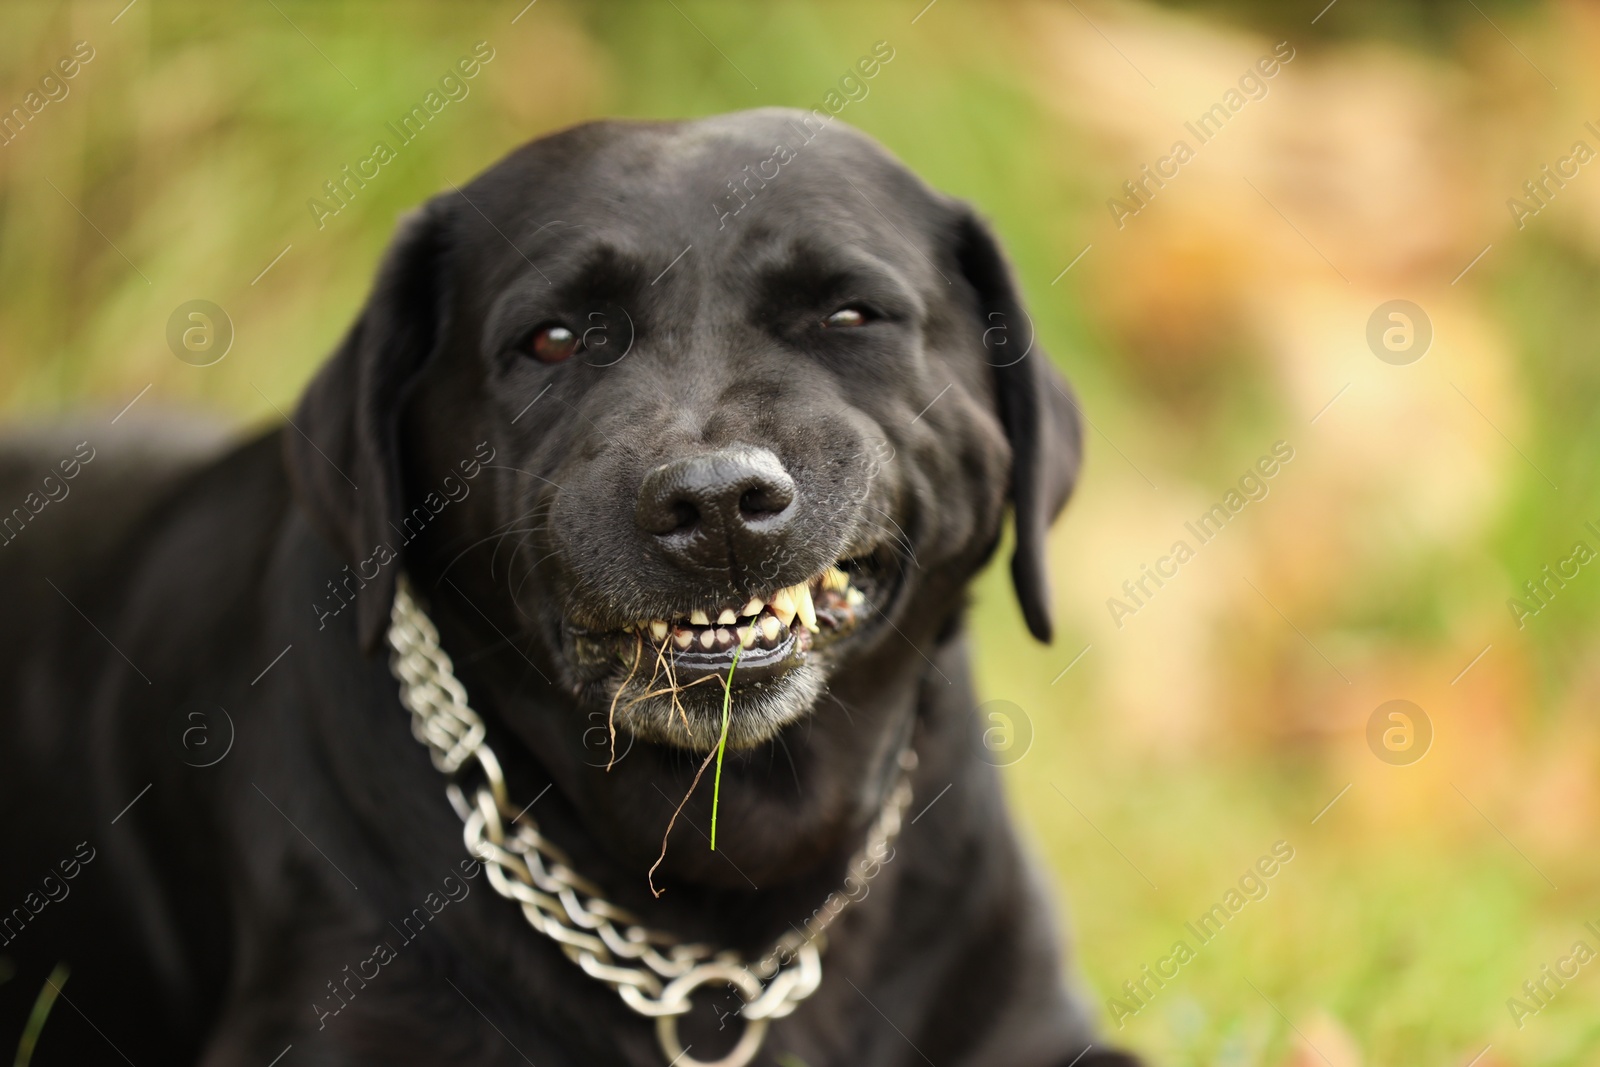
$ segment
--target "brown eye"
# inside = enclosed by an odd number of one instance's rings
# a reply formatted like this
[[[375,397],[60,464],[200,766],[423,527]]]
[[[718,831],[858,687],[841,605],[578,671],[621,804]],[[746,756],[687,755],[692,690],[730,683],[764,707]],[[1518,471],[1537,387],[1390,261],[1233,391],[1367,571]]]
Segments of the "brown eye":
[[[549,325],[541,328],[534,334],[529,346],[532,355],[542,363],[558,363],[566,360],[578,351],[580,344],[578,336],[567,327],[559,325]]]
[[[846,328],[864,326],[867,322],[867,316],[861,309],[851,306],[838,309],[822,320],[825,327],[842,327]]]

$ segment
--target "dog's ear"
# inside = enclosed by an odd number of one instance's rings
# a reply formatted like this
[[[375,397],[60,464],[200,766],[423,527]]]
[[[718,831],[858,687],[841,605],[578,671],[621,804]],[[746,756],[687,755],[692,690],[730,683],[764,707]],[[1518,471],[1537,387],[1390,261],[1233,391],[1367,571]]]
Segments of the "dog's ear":
[[[400,413],[413,383],[445,335],[446,296],[442,282],[443,228],[440,210],[430,204],[404,216],[381,264],[366,305],[332,357],[310,383],[295,412],[285,438],[288,468],[296,496],[312,522],[356,572],[380,544],[398,554],[398,523],[404,507],[399,433]],[[362,649],[370,654],[386,628],[399,559],[379,567],[375,577],[358,574],[362,586],[356,593],[356,623]],[[340,586],[347,577],[342,573],[328,576]]]
[[[1052,633],[1045,543],[1049,527],[1064,506],[1076,483],[1082,452],[1081,424],[1077,401],[1035,339],[1033,323],[1023,309],[1009,266],[988,226],[969,209],[962,209],[957,222],[956,257],[963,276],[975,291],[982,323],[985,358],[993,368],[998,408],[1013,454],[1010,489],[1015,529],[1015,548],[1011,563],[1014,585],[1028,628],[1039,641],[1049,643]]]

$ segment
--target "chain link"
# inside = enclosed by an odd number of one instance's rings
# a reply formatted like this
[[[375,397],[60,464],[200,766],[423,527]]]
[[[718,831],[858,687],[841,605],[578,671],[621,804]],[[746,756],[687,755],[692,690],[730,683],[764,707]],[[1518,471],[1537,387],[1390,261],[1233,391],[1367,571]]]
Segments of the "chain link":
[[[541,834],[534,820],[510,802],[500,764],[486,741],[486,724],[471,707],[434,624],[413,595],[408,578],[402,572],[397,583],[390,624],[391,669],[400,684],[400,701],[411,714],[412,735],[427,747],[434,766],[447,777],[446,795],[463,823],[463,839],[468,852],[482,862],[494,892],[518,904],[528,925],[557,944],[586,974],[610,986],[632,1011],[657,1020],[658,1039],[668,1061],[688,1067],[742,1067],[756,1056],[770,1021],[788,1016],[819,987],[827,930],[888,860],[909,803],[916,755],[908,746],[900,756],[901,773],[860,848],[851,858],[845,889],[833,891],[803,928],[791,928],[753,963],[744,963],[736,953],[645,927],[633,914],[605,899],[598,887],[573,871],[565,853]],[[732,985],[744,1002],[739,1012],[746,1028],[735,1048],[720,1061],[690,1059],[677,1039],[677,1020],[691,1010],[690,993],[709,983]]]

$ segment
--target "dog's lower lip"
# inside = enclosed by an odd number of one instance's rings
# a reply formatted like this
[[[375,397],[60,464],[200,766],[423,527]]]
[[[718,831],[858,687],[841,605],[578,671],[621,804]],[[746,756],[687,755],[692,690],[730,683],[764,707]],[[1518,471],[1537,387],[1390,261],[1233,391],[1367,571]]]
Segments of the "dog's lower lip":
[[[810,648],[812,635],[804,629],[796,629],[788,634],[773,648],[739,649],[736,670],[733,649],[709,652],[668,652],[672,662],[674,679],[680,684],[696,681],[707,676],[726,678],[731,674],[738,683],[760,682],[777,678],[799,663]],[[648,645],[642,645],[644,657],[648,662],[652,654]]]

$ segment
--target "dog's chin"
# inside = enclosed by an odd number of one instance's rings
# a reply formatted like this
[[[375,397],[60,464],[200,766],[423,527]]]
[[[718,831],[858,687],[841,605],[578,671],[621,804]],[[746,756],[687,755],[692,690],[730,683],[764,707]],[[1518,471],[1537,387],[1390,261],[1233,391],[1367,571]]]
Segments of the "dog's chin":
[[[784,727],[807,716],[824,690],[829,670],[818,662],[801,662],[771,680],[736,684],[728,695],[727,747],[733,749],[752,748],[772,738]],[[710,682],[681,692],[675,704],[670,694],[650,696],[624,710],[620,705],[632,699],[632,686],[623,695],[615,716],[616,729],[642,741],[707,753],[721,742],[725,692],[721,684]]]
[[[729,748],[756,747],[811,712],[831,677],[874,632],[899,589],[900,562],[881,548],[843,560],[802,582],[758,596],[729,598],[722,604],[673,612],[609,627],[567,618],[561,621],[563,652],[581,704],[606,712],[608,727],[638,740],[703,752],[718,747],[725,733]]]

